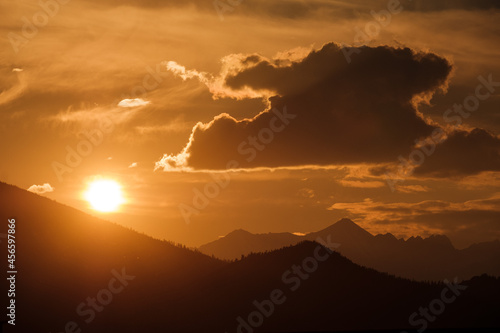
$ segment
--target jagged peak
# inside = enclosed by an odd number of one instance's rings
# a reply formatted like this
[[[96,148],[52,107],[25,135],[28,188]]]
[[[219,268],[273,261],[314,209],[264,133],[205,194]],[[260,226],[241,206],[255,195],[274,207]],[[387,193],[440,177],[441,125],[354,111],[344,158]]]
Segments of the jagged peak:
[[[329,229],[341,230],[344,231],[362,233],[373,237],[374,236],[357,224],[350,219],[346,218],[342,218],[327,229]]]
[[[399,240],[392,234],[390,233],[386,233],[384,234],[379,234],[375,235],[376,238],[381,239],[387,239],[397,241]]]
[[[429,244],[442,245],[447,247],[454,248],[454,247],[451,241],[446,235],[438,234],[433,234],[428,237],[424,238],[420,236],[413,236],[407,239],[406,242],[409,243],[425,243]]]
[[[445,235],[439,234],[434,234],[428,237],[429,238],[424,239],[424,241],[441,244],[448,246],[452,246],[453,247],[451,240]]]

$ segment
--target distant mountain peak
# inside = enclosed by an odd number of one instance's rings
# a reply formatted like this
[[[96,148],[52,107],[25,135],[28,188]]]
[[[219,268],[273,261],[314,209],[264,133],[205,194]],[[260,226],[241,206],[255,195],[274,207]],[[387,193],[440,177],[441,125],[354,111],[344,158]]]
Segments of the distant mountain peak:
[[[232,231],[222,238],[232,236],[248,236],[253,235],[252,233],[247,231],[243,229],[237,229]]]
[[[343,218],[341,219],[334,224],[338,224],[353,225],[355,225],[357,226],[357,224],[350,219],[348,218]]]
[[[355,232],[364,234],[367,235],[374,236],[354,222],[350,219],[346,218],[342,218],[342,219],[333,224],[330,228],[337,230],[340,230],[346,232]]]
[[[316,232],[311,233],[306,236],[309,239],[313,240],[319,237],[325,239],[329,237],[334,241],[341,244],[344,243],[351,243],[364,244],[370,241],[374,236],[351,220],[347,218],[344,218],[324,229]]]

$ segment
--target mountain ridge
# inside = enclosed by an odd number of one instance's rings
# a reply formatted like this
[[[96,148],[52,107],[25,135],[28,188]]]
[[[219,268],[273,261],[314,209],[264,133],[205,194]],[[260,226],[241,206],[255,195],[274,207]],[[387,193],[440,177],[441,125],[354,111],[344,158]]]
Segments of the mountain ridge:
[[[443,280],[451,275],[466,279],[478,274],[487,273],[500,277],[500,265],[495,258],[500,255],[500,241],[487,242],[474,244],[465,249],[456,249],[446,235],[430,235],[429,237],[413,236],[406,239],[398,239],[390,233],[373,235],[348,218],[343,218],[335,223],[316,232],[312,232],[302,236],[289,236],[288,243],[295,244],[303,240],[324,240],[329,239],[340,246],[333,248],[359,264],[399,276],[419,280]],[[203,245],[198,248],[200,252],[211,255],[224,260],[233,260],[249,253],[270,251],[287,244],[279,243],[273,243],[273,234],[253,234],[247,231],[248,237],[241,237],[236,242],[231,233],[215,241]],[[254,245],[259,242],[259,246]]]

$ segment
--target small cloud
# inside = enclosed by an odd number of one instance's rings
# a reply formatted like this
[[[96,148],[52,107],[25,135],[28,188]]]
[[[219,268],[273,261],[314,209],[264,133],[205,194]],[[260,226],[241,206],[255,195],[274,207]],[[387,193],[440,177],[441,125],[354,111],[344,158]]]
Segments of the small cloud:
[[[20,68],[14,68],[13,67],[12,72],[21,72],[24,70]]]
[[[148,101],[146,101],[140,98],[137,98],[133,99],[124,99],[118,103],[118,106],[121,107],[135,107],[144,106],[150,104],[150,102]]]
[[[298,232],[294,232],[293,235],[300,236],[302,236],[300,237],[307,235],[304,233]]]
[[[420,185],[405,185],[407,186],[399,185],[401,186],[397,186],[397,191],[403,193],[425,192],[427,192],[431,189],[427,187]]]
[[[42,185],[33,185],[27,189],[29,190],[27,191],[38,194],[42,194],[52,192],[56,189],[49,184],[50,183],[46,183]]]
[[[310,199],[315,197],[315,193],[314,190],[307,188],[303,188],[298,191],[298,196],[305,198],[310,198]]]
[[[134,162],[127,167],[129,168],[134,168],[138,166],[139,165],[135,162]]]
[[[113,157],[109,156],[111,157],[107,157],[107,159],[108,161],[113,159]]]

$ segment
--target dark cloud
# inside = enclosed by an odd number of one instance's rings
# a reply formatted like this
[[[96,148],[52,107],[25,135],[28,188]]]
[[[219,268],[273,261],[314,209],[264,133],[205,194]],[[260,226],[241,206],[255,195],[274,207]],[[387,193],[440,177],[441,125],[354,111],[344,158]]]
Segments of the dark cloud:
[[[482,129],[476,129],[469,132],[463,131],[456,131],[451,134],[446,141],[436,147],[436,150],[415,170],[415,174],[419,175],[437,177],[463,176],[477,174],[484,171],[500,171],[500,138]]]
[[[447,125],[446,120],[443,116],[454,104],[463,103],[464,99],[475,94],[475,88],[480,81],[463,83],[457,83],[455,77],[445,95],[436,95],[432,101],[432,105],[425,105],[418,109],[426,115],[430,116],[434,120],[443,125]],[[486,129],[497,134],[500,127],[500,117],[498,117],[498,111],[500,108],[500,92],[494,91],[490,97],[481,101],[477,111],[469,117],[462,119],[462,123],[464,123],[471,127],[476,127]],[[492,75],[493,81],[499,81],[498,75]],[[488,75],[482,74],[481,76],[486,78]],[[461,66],[455,63],[456,67],[461,68]],[[455,124],[454,120],[451,124]]]
[[[458,9],[461,10],[486,10],[494,8],[500,8],[500,2],[495,0],[415,0],[411,1],[400,1],[404,5],[406,9],[414,11],[421,11],[425,12],[432,11],[438,11]]]
[[[432,53],[417,53],[408,48],[400,49],[384,46],[374,48],[366,47],[354,48],[350,51],[343,51],[336,43],[325,44],[321,50],[313,50],[303,61],[282,65],[283,59],[271,60],[262,58],[258,62],[255,55],[245,58],[244,62],[252,58],[253,66],[245,68],[236,74],[226,76],[226,85],[235,91],[246,86],[256,90],[268,90],[275,91],[280,95],[289,95],[317,89],[328,89],[334,88],[335,91],[352,89],[361,90],[363,94],[377,95],[381,98],[402,100],[407,101],[416,95],[429,91],[435,91],[444,83],[451,69],[451,65],[444,59]],[[388,88],[397,94],[391,97],[386,96]],[[347,59],[355,61],[350,65]]]
[[[347,50],[331,42],[318,50],[312,51],[302,60],[292,62],[253,56],[240,58],[239,67],[235,66],[222,77],[226,89],[233,93],[241,90],[263,92],[274,96],[269,98],[269,108],[254,118],[239,121],[226,114],[216,117],[211,123],[194,127],[190,141],[182,153],[176,156],[165,156],[156,166],[168,169],[172,167],[190,167],[198,169],[224,169],[231,160],[239,161],[239,167],[267,167],[356,163],[393,161],[396,156],[409,150],[415,140],[430,135],[435,128],[428,124],[418,115],[413,101],[416,96],[429,95],[446,86],[452,67],[447,60],[432,53],[416,52],[408,48],[376,47],[363,47]],[[357,51],[350,55],[352,62],[348,63],[345,56],[347,51]],[[289,118],[284,120],[284,114],[290,114]]]
[[[97,3],[102,6],[121,6],[125,3],[132,6],[150,8],[174,7],[193,8],[204,11],[211,12],[217,17],[219,13],[225,16],[237,13],[239,15],[261,15],[294,19],[305,17],[318,12],[327,10],[338,11],[351,6],[340,3],[326,3],[323,1],[308,1],[308,2],[293,0],[280,0],[270,1],[260,0],[254,1],[242,0],[238,1],[228,0],[213,0],[215,1],[199,0],[180,1],[170,0],[111,0],[104,2],[96,0],[86,0]]]
[[[324,1],[320,0],[303,1],[299,0],[276,0],[272,1],[262,0],[217,0],[213,1],[201,0],[176,1],[172,0],[109,0],[105,2],[96,0],[86,0],[104,6],[121,6],[126,4],[138,7],[154,8],[165,7],[189,7],[207,11],[219,12],[223,14],[254,15],[278,17],[293,19],[301,18],[313,15],[335,15],[336,19],[341,19],[358,15],[360,11],[368,11],[387,7],[389,0]],[[423,12],[453,10],[484,10],[500,8],[500,3],[495,0],[399,0],[400,5],[406,10]]]

